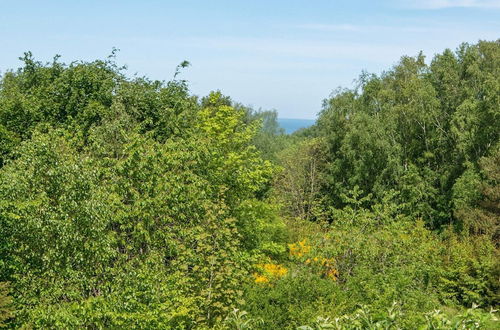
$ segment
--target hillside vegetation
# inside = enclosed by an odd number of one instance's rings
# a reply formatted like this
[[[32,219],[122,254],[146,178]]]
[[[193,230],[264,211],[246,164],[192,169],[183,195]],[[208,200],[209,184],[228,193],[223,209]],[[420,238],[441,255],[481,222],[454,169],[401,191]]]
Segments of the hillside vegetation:
[[[0,327],[31,329],[136,329],[492,329],[500,327],[495,310],[500,304],[500,41],[481,41],[476,44],[461,44],[456,51],[447,50],[426,61],[423,55],[406,57],[380,75],[362,73],[354,89],[337,89],[323,103],[316,125],[287,136],[278,125],[276,111],[255,111],[216,91],[203,98],[190,94],[188,83],[180,78],[188,62],[181,62],[172,80],[164,82],[126,75],[126,68],[116,65],[114,52],[107,60],[62,64],[56,55],[52,63],[42,63],[26,52],[20,69],[4,73],[0,82]]]

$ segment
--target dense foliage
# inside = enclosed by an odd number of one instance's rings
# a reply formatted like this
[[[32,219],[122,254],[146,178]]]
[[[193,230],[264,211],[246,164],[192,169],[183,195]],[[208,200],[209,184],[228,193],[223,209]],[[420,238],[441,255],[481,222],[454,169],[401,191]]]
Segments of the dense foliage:
[[[481,194],[477,186],[483,177],[480,159],[498,157],[500,126],[499,110],[500,98],[500,55],[498,42],[481,42],[474,46],[463,45],[454,53],[448,50],[437,56],[426,66],[422,53],[415,58],[404,57],[393,69],[378,76],[365,74],[360,77],[358,90],[338,90],[325,104],[318,121],[317,134],[325,138],[328,159],[325,165],[326,183],[324,192],[328,197],[328,204],[339,209],[346,205],[341,196],[355,189],[360,190],[360,197],[367,197],[366,206],[382,200],[389,191],[397,191],[397,202],[403,206],[406,214],[425,219],[430,228],[439,228],[446,224],[460,222],[464,229],[496,236],[495,218],[481,220],[482,224],[469,221],[456,213],[478,202]]]
[[[4,73],[0,83],[0,327],[23,328],[164,328],[349,329],[377,328],[398,329],[495,328],[498,324],[492,308],[500,306],[500,41],[461,45],[456,52],[446,50],[427,64],[423,55],[404,58],[381,76],[362,74],[357,88],[336,90],[326,101],[315,126],[288,136],[277,124],[275,111],[254,111],[215,91],[202,98],[190,94],[187,83],[177,77],[188,63],[182,62],[171,81],[159,82],[142,77],[128,78],[124,67],[116,66],[114,53],[104,61],[64,63],[40,63],[26,52],[21,69]]]

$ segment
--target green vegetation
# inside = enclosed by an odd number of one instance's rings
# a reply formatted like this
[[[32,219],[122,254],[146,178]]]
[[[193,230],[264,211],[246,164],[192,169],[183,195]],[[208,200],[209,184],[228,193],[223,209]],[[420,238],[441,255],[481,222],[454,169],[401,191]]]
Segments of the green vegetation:
[[[202,99],[189,93],[187,82],[178,78],[188,63],[182,62],[171,82],[152,81],[144,77],[128,78],[124,68],[116,65],[114,52],[106,61],[59,63],[57,56],[52,63],[39,63],[27,52],[20,70],[6,72],[0,80],[0,327],[16,328],[263,329],[489,329],[500,327],[495,310],[500,303],[500,41],[482,41],[474,45],[463,44],[454,52],[446,50],[426,65],[423,55],[402,58],[394,67],[379,76],[363,73],[354,90],[339,89],[326,100],[315,126],[286,136],[277,124],[275,111],[254,111],[215,91]]]

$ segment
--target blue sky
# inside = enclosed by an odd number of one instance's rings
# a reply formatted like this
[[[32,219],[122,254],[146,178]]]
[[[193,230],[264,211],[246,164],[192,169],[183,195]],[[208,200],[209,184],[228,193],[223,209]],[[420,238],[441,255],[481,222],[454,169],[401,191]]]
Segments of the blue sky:
[[[372,1],[298,0],[198,1],[194,0],[174,1],[93,1],[8,1],[0,0],[0,73],[19,66],[18,56],[30,49],[39,60],[48,61],[56,54],[62,55],[62,61],[87,60],[106,57],[114,46],[119,48],[118,60],[119,64],[127,64],[131,75],[137,73],[154,79],[167,80],[171,78],[177,64],[186,59],[193,63],[181,76],[190,82],[191,92],[205,96],[210,90],[219,89],[236,100],[256,108],[277,109],[281,117],[296,118],[314,118],[320,109],[322,101],[338,86],[353,87],[353,81],[363,70],[378,73],[396,63],[402,54],[415,55],[421,50],[429,57],[447,48],[455,49],[461,42],[475,42],[480,39],[493,40],[500,37],[500,0],[401,0]]]

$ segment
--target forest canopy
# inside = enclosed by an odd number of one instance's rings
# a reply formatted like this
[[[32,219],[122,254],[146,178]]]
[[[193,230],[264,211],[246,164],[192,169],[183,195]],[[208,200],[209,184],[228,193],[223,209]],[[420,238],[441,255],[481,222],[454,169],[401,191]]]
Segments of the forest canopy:
[[[337,88],[324,102],[315,125],[287,136],[278,125],[276,111],[253,110],[216,90],[203,98],[190,93],[188,82],[180,78],[188,63],[181,63],[171,81],[157,81],[142,77],[129,77],[125,68],[117,64],[115,51],[108,59],[85,62],[61,63],[57,55],[51,63],[38,62],[30,52],[23,54],[21,68],[4,73],[0,81],[0,327],[19,328],[297,329],[363,329],[367,328],[404,329],[495,328],[499,323],[493,311],[500,303],[500,40],[461,45],[454,51],[446,50],[427,61],[424,55],[405,56],[381,75],[362,73],[353,89]]]

